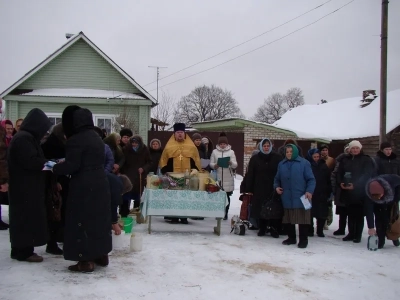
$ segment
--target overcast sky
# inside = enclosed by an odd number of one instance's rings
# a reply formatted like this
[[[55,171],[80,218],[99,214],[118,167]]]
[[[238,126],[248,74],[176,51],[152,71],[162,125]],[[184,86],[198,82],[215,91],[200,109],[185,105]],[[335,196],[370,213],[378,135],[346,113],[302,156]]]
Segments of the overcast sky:
[[[65,33],[77,33],[82,31],[99,47],[137,81],[143,86],[155,80],[155,70],[147,67],[151,65],[168,66],[161,70],[161,77],[177,71],[269,30],[329,0],[204,0],[200,1],[178,0],[120,0],[116,1],[96,0],[89,1],[71,0],[67,1],[41,0],[0,0],[0,90],[3,91],[65,42]],[[275,92],[284,92],[291,87],[300,87],[304,92],[306,103],[315,104],[322,99],[333,100],[361,95],[364,89],[376,89],[379,93],[381,0],[356,0],[351,4],[311,26],[250,54],[211,70],[162,88],[178,100],[199,85],[216,85],[232,91],[245,115],[250,118],[266,97]],[[160,81],[160,86],[209,68],[277,39],[314,21],[351,0],[333,0],[301,18],[248,43],[213,59]],[[400,1],[389,1],[388,91],[400,88]],[[154,84],[144,87],[155,96]]]

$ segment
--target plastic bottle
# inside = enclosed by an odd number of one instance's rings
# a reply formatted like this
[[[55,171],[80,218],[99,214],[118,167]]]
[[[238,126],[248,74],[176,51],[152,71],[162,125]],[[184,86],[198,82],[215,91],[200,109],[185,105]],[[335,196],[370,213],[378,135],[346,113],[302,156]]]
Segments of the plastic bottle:
[[[199,177],[196,175],[194,175],[190,177],[190,190],[194,191],[198,191],[199,189]]]
[[[137,252],[142,251],[142,235],[139,233],[132,233],[130,240],[130,251],[133,252]]]
[[[185,189],[189,189],[190,183],[190,175],[188,169],[186,169],[184,176],[184,183]]]

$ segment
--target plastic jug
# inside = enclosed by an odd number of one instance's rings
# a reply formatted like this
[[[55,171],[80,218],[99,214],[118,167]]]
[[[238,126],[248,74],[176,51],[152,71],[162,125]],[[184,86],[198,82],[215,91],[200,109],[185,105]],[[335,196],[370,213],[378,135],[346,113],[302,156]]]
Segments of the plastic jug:
[[[142,251],[142,235],[139,233],[132,233],[130,240],[130,251],[133,252],[137,252]]]

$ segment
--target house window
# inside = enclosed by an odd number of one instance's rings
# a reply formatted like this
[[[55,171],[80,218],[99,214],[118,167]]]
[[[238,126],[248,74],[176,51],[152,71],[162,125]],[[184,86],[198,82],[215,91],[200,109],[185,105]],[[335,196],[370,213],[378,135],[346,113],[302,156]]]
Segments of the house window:
[[[57,124],[61,123],[62,119],[61,114],[53,113],[46,113],[46,114],[50,121],[52,125],[53,126]]]
[[[95,126],[99,127],[101,129],[106,129],[106,130],[109,135],[112,131],[113,127],[114,116],[110,115],[96,115],[95,118]]]

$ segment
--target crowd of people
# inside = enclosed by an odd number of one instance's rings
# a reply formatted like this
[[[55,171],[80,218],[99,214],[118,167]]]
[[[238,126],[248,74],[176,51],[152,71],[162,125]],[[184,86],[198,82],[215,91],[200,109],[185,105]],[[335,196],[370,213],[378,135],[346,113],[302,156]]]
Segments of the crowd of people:
[[[386,240],[386,233],[391,221],[397,217],[399,213],[400,164],[389,142],[383,142],[374,158],[363,153],[361,143],[355,140],[346,145],[343,152],[335,159],[329,156],[329,146],[324,144],[317,148],[311,148],[303,158],[301,147],[293,140],[288,140],[275,152],[273,148],[273,142],[266,137],[259,144],[253,153],[248,165],[247,171],[240,188],[241,194],[251,196],[249,217],[254,229],[258,229],[258,236],[265,236],[268,232],[273,238],[278,238],[281,234],[289,237],[281,243],[285,245],[296,244],[301,248],[306,248],[308,244],[308,237],[314,236],[315,232],[313,219],[316,219],[316,233],[318,237],[325,237],[324,230],[332,208],[332,202],[335,201],[336,213],[339,217],[339,228],[333,233],[336,237],[343,235],[343,241],[351,241],[355,243],[360,243],[364,226],[364,217],[367,221],[368,235],[378,235],[378,248],[383,248]],[[262,216],[263,205],[267,205],[267,201],[272,201],[276,195],[280,195],[280,202],[283,207],[283,214],[278,213],[279,207],[272,208],[271,217],[266,218]],[[312,205],[311,209],[306,209],[301,197],[305,197]],[[393,245],[399,247],[399,239],[393,238]],[[248,203],[243,201],[242,209],[247,210]],[[299,239],[297,243],[296,223],[299,229]]]
[[[225,191],[229,201],[234,189],[234,179],[237,159],[225,133],[221,133],[215,147],[210,137],[195,133],[189,136],[183,123],[175,123],[173,133],[164,148],[159,139],[152,139],[147,147],[140,135],[134,134],[130,128],[122,128],[119,133],[108,134],[102,129],[94,126],[92,113],[87,109],[72,104],[64,109],[61,123],[53,126],[44,112],[36,108],[30,111],[26,117],[15,122],[16,126],[9,120],[2,121],[0,128],[0,203],[9,205],[9,225],[0,220],[0,230],[10,230],[11,258],[19,261],[40,262],[44,259],[34,252],[34,247],[46,245],[46,252],[55,255],[64,255],[65,260],[78,261],[68,269],[77,272],[93,272],[96,266],[107,266],[109,262],[108,254],[112,249],[112,232],[117,235],[121,234],[120,217],[125,217],[132,213],[131,206],[133,200],[133,211],[138,212],[148,173],[183,172],[194,169],[215,170],[221,189]],[[284,245],[298,244],[299,249],[307,247],[309,237],[314,235],[314,219],[316,219],[316,235],[324,238],[324,231],[334,200],[339,218],[339,227],[333,235],[345,235],[343,241],[360,242],[366,216],[370,235],[377,235],[379,239],[379,248],[383,248],[392,208],[398,213],[400,177],[400,165],[389,143],[382,143],[376,157],[372,158],[363,153],[361,143],[353,140],[336,159],[329,156],[329,147],[325,145],[311,149],[304,155],[302,150],[294,140],[287,140],[283,146],[275,150],[272,139],[264,138],[253,153],[241,186],[241,194],[251,196],[250,220],[260,237],[269,233],[275,238],[287,234]],[[276,212],[272,218],[264,218],[262,212],[265,201],[274,197],[282,207],[282,212]],[[164,217],[168,222],[188,224],[188,218]],[[302,196],[313,204],[311,209],[305,209]],[[218,165],[222,158],[229,158],[226,165]],[[225,211],[224,220],[228,219],[229,203]],[[394,246],[399,246],[399,240],[393,240]],[[299,229],[297,244],[296,223]]]

